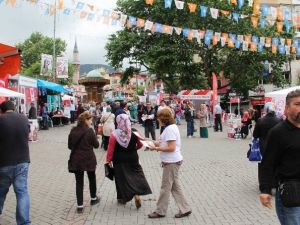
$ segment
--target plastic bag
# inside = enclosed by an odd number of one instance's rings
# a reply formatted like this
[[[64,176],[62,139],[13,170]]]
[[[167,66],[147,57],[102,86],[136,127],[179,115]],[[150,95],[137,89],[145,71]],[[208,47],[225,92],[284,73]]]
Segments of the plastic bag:
[[[259,141],[259,139],[257,139],[253,138],[252,141],[250,149],[250,153],[248,159],[250,160],[248,161],[257,162],[261,162],[262,158],[262,156],[260,152]]]

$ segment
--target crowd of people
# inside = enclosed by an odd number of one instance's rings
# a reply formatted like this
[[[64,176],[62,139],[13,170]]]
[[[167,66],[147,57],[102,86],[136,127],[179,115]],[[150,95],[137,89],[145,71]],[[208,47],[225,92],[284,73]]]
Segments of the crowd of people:
[[[145,146],[146,140],[148,150],[160,152],[160,159],[163,170],[161,187],[155,210],[147,216],[151,219],[165,217],[167,210],[171,193],[179,209],[174,218],[182,218],[190,215],[192,210],[185,197],[180,182],[179,170],[183,162],[181,151],[181,137],[178,127],[184,117],[187,123],[187,137],[192,137],[195,131],[195,120],[199,120],[199,133],[201,138],[207,138],[210,121],[210,108],[204,104],[200,105],[200,110],[196,110],[191,102],[170,104],[162,101],[160,105],[154,106],[149,102],[143,104],[116,102],[109,105],[105,103],[85,105],[80,104],[72,109],[77,110],[77,125],[71,129],[68,139],[68,147],[71,151],[68,167],[69,171],[75,174],[77,206],[77,212],[81,214],[84,210],[83,199],[84,171],[88,175],[90,195],[90,205],[99,204],[99,196],[97,196],[96,173],[97,160],[93,148],[99,148],[100,142],[98,134],[102,136],[102,148],[107,151],[106,158],[107,164],[114,169],[114,177],[117,195],[115,200],[120,204],[125,204],[133,199],[138,210],[142,205],[140,195],[147,195],[152,193],[150,186],[139,162],[138,150]],[[271,103],[265,104],[265,115],[259,119],[252,109],[243,111],[241,120],[244,127],[240,131],[246,136],[249,131],[250,125],[254,125],[253,138],[259,139],[259,146],[262,160],[258,165],[258,178],[259,188],[261,193],[259,197],[263,206],[271,208],[272,189],[275,188],[275,198],[276,212],[281,224],[286,225],[295,225],[300,223],[300,142],[298,138],[300,134],[300,90],[296,90],[289,93],[286,98],[285,113],[286,119],[277,118],[275,106]],[[22,114],[15,112],[15,104],[11,101],[5,101],[0,106],[0,214],[2,213],[4,202],[10,186],[14,186],[17,201],[16,214],[17,224],[31,224],[29,215],[30,201],[27,182],[30,159],[29,154],[28,137],[29,133],[28,118]],[[222,115],[223,111],[220,105],[216,105],[213,113],[215,122],[214,131],[222,130]],[[145,137],[131,126],[135,123],[141,123],[144,127]],[[154,131],[160,127],[160,134],[157,138]],[[32,108],[29,117],[36,113]],[[102,125],[102,130],[99,134],[99,125]]]

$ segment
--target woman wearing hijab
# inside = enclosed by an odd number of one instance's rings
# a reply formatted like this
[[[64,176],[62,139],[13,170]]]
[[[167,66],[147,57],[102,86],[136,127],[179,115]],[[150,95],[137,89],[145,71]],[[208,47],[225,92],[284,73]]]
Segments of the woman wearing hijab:
[[[244,138],[244,140],[247,136],[249,132],[249,126],[251,123],[250,115],[248,111],[246,111],[243,113],[242,122],[241,120],[242,124],[241,133],[242,138]]]
[[[205,104],[201,104],[200,107],[199,117],[200,121],[200,137],[203,138],[208,138],[208,124],[207,120],[208,122],[208,117],[207,106]]]
[[[68,168],[75,172],[76,185],[77,209],[78,214],[83,212],[83,197],[84,175],[84,171],[86,171],[88,176],[90,189],[90,195],[91,199],[90,204],[93,205],[99,203],[99,199],[96,195],[96,176],[95,172],[97,163],[95,155],[93,149],[99,147],[99,143],[96,135],[93,128],[92,123],[92,115],[87,111],[79,115],[78,119],[78,123],[76,127],[72,128],[68,138],[68,148],[73,151],[73,156],[70,158],[71,162],[72,168]]]
[[[135,198],[135,202],[137,209],[141,207],[141,202],[140,195],[144,195],[151,194],[152,192],[144,175],[143,170],[139,162],[139,157],[136,151],[141,148],[142,144],[136,135],[132,132],[131,127],[131,123],[128,114],[121,114],[116,117],[117,128],[110,136],[107,154],[107,162],[111,167],[113,163],[115,177],[115,181],[117,193],[117,199],[119,203],[124,204],[129,201]]]

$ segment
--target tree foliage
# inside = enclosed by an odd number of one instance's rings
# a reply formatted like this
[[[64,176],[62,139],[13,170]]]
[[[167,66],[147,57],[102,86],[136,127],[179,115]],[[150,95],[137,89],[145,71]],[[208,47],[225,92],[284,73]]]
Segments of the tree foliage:
[[[262,53],[243,51],[227,47],[223,47],[219,44],[214,46],[212,45],[208,46],[203,43],[199,43],[195,40],[191,41],[181,35],[170,35],[158,33],[152,33],[141,28],[134,26],[130,28],[126,27],[114,34],[110,36],[108,44],[106,45],[108,62],[115,68],[119,68],[123,66],[124,59],[128,59],[133,62],[137,62],[148,69],[150,73],[156,74],[157,77],[162,79],[171,92],[177,91],[181,89],[208,88],[211,84],[211,76],[212,72],[219,73],[224,70],[224,76],[230,80],[230,86],[233,91],[246,95],[249,89],[254,89],[257,85],[259,80],[266,79],[276,85],[281,85],[284,83],[282,67],[284,62],[291,60],[290,56],[272,54],[269,49],[264,49]],[[184,28],[212,30],[216,32],[222,32],[238,34],[250,34],[265,37],[274,37],[293,38],[293,29],[290,33],[278,34],[276,27],[276,23],[273,27],[259,28],[252,28],[250,16],[241,20],[237,23],[225,16],[220,16],[217,20],[209,16],[204,18],[200,16],[198,12],[194,13],[190,13],[188,9],[178,10],[174,5],[174,1],[171,9],[164,9],[164,0],[156,0],[152,6],[146,5],[145,0],[119,0],[117,4],[118,6],[118,11],[129,16],[133,16],[159,23]],[[203,0],[200,4],[210,7],[237,12],[241,14],[252,15],[252,8],[247,4],[241,9],[229,4],[227,0]],[[272,77],[263,79],[262,74],[264,68],[262,62],[267,61],[272,62]],[[195,54],[200,56],[200,62],[194,62],[193,57]],[[192,0],[190,2],[200,3],[198,1]]]
[[[30,37],[23,42],[18,44],[17,47],[21,50],[22,54],[22,74],[33,77],[44,79],[48,77],[40,77],[41,59],[41,54],[46,54],[53,55],[53,38],[45,36],[38,32],[35,32],[30,35]],[[67,45],[65,41],[59,38],[55,39],[55,44],[56,56],[61,56],[65,52]],[[67,80],[62,81],[64,84],[69,83],[72,77],[74,70],[72,66],[73,65],[69,65],[69,71],[68,69],[69,77]]]

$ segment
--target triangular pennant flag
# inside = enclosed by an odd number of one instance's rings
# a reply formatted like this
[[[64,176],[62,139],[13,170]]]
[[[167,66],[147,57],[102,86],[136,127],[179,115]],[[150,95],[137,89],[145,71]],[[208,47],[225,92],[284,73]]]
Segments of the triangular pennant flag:
[[[224,47],[226,43],[227,38],[225,37],[221,37],[221,46]]]
[[[268,14],[268,9],[267,5],[263,4],[261,7],[261,13],[263,17],[267,17],[269,13]]]
[[[257,51],[260,52],[264,51],[263,50],[263,44],[259,43],[257,47]]]
[[[282,7],[278,7],[277,10],[277,18],[279,21],[283,21],[283,8]]]
[[[129,20],[128,20],[126,24],[126,27],[130,29],[133,27]],[[106,22],[103,21],[103,24],[105,24]],[[103,17],[106,18],[108,17]],[[107,24],[108,24],[109,23],[107,23]]]
[[[145,26],[145,20],[143,19],[138,18],[137,21],[137,27],[140,27],[141,28]]]
[[[201,17],[206,17],[207,13],[207,11],[208,7],[204,6],[200,6],[200,13]]]
[[[257,1],[255,1],[253,5],[253,14],[255,15],[259,15],[260,13],[260,3]]]
[[[83,11],[81,11],[80,14],[80,19],[85,19],[87,15],[87,12]]]
[[[278,38],[274,37],[273,39],[272,37],[272,45],[278,45],[279,43],[279,42]]]
[[[111,24],[111,25],[116,26],[118,25],[119,20],[115,19],[112,19]]]
[[[154,1],[155,0],[146,0],[146,4],[151,5],[153,5]]]
[[[294,40],[293,38],[293,46],[294,44],[297,48],[299,44],[299,41],[296,37]]]
[[[0,0],[0,6],[3,1],[4,3],[4,0]]]
[[[277,22],[277,30],[279,33],[283,32],[283,22]]]
[[[45,15],[49,15],[50,11],[50,9],[49,5],[45,5],[44,14]]]
[[[6,0],[6,4],[11,6],[14,7],[16,6],[16,0]]]
[[[111,16],[113,19],[119,19],[120,17],[119,13],[115,11],[112,11]]]
[[[213,35],[212,43],[213,41],[213,45],[217,45],[218,43],[218,37],[214,36]]]
[[[153,22],[148,20],[147,20],[145,24],[145,30],[151,30],[153,26]]]
[[[260,37],[260,44],[264,46],[265,44],[265,37]]]
[[[124,26],[127,21],[127,17],[129,16],[122,14],[121,15],[120,22],[122,27],[123,26]]]
[[[291,27],[291,26],[290,22],[286,20],[285,23],[286,33],[290,33]]]
[[[184,2],[183,1],[175,0],[175,4],[177,9],[181,9],[181,11],[184,7]]]
[[[291,47],[287,45],[285,45],[285,49],[286,55],[290,55],[290,53]]]
[[[82,2],[78,2],[76,6],[76,9],[81,10],[84,8],[85,4]]]
[[[260,19],[260,26],[261,28],[265,28],[266,23],[266,19]]]
[[[184,37],[188,37],[190,31],[191,30],[187,28],[183,28],[182,32]]]
[[[193,31],[191,29],[188,35],[188,40],[192,40],[193,38]]]
[[[57,9],[59,10],[63,10],[64,4],[63,0],[58,0],[57,3]]]
[[[225,16],[229,16],[230,14],[230,12],[225,10],[220,10],[221,14]]]
[[[63,14],[68,15],[70,15],[71,11],[71,9],[67,8],[65,8],[63,12]]]
[[[292,17],[291,14],[292,16],[290,9],[287,7],[285,7],[284,10],[284,20],[291,20],[292,18]]]
[[[87,8],[91,11],[94,11],[94,7],[95,9],[94,5],[88,4],[86,4]]]
[[[276,7],[272,7],[271,5],[270,9],[270,13],[271,19],[275,20],[276,18],[277,20],[277,8]]]
[[[248,4],[251,8],[253,5],[253,0],[248,0]]]
[[[238,50],[240,47],[242,42],[241,41],[237,39],[236,41],[235,39],[235,46]]]
[[[95,14],[93,13],[89,13],[87,17],[87,20],[90,21],[94,20],[95,16]]]
[[[234,42],[236,38],[236,34],[234,34],[230,33],[229,36]]]
[[[172,0],[165,0],[165,8],[171,8],[172,4]]]
[[[191,3],[187,3],[190,11],[192,13],[196,12],[197,4]]]
[[[129,17],[129,21],[131,25],[136,25],[137,22],[135,21],[137,20],[136,17],[130,16]]]
[[[175,33],[178,35],[180,35],[182,31],[182,28],[176,27],[174,27]]]
[[[163,25],[163,33],[171,35],[173,31],[173,27],[168,25]]]
[[[50,5],[50,13],[49,11],[50,16],[53,16],[55,13],[55,9],[54,5]]]
[[[272,47],[271,51],[273,54],[277,54],[277,45],[272,45]]]
[[[234,13],[233,11],[232,15],[232,19],[236,22],[238,23],[239,22],[240,14],[238,13]]]
[[[230,37],[228,40],[228,47],[234,47],[234,42]]]
[[[243,43],[243,48],[242,46],[243,50],[244,51],[248,51],[249,43],[245,41]]]
[[[257,43],[258,43],[258,37],[253,35],[252,38],[252,42]]]
[[[257,43],[253,42],[251,42],[250,49],[250,51],[255,52],[257,52]]]
[[[296,55],[297,53],[297,56],[300,56],[300,47],[297,47],[296,53],[297,51]]]
[[[231,4],[236,5],[237,5],[237,0],[230,0]]]
[[[218,43],[220,41],[221,37],[221,33],[219,32],[215,32],[215,38],[216,36]]]
[[[287,40],[286,38],[286,42],[288,46],[291,46],[292,44],[292,39],[288,38]]]
[[[155,23],[154,28],[154,32],[161,33],[163,32],[162,28],[162,24],[158,23]]]
[[[218,18],[219,10],[214,8],[210,8],[211,17],[215,19],[217,19]]]
[[[241,9],[244,5],[244,0],[238,0],[238,8]]]
[[[283,45],[279,45],[278,48],[280,54],[285,54],[285,46]]]
[[[245,43],[246,41],[249,45],[251,43],[251,39],[252,35],[244,35]]]
[[[296,48],[297,47],[293,46],[291,48],[291,53],[295,54],[296,52]]]
[[[197,39],[199,39],[199,31],[194,29],[193,31],[192,29],[193,33],[193,37]]]
[[[102,16],[103,15],[105,17],[107,17],[111,15],[111,11],[109,10],[104,9],[103,12]]]
[[[244,36],[242,35],[238,35],[237,38],[238,41],[243,42],[244,38]]]
[[[206,33],[205,30],[200,30],[199,34],[199,38],[202,39],[204,39],[205,33]]]
[[[207,34],[206,34],[204,39],[204,43],[209,46],[211,43],[212,36]]]
[[[267,47],[271,47],[271,38],[270,37],[266,37],[265,40],[265,46]]]
[[[255,28],[257,28],[258,24],[258,18],[254,16],[251,17],[252,26]]]
[[[280,38],[280,43],[281,45],[285,45],[285,38]]]

